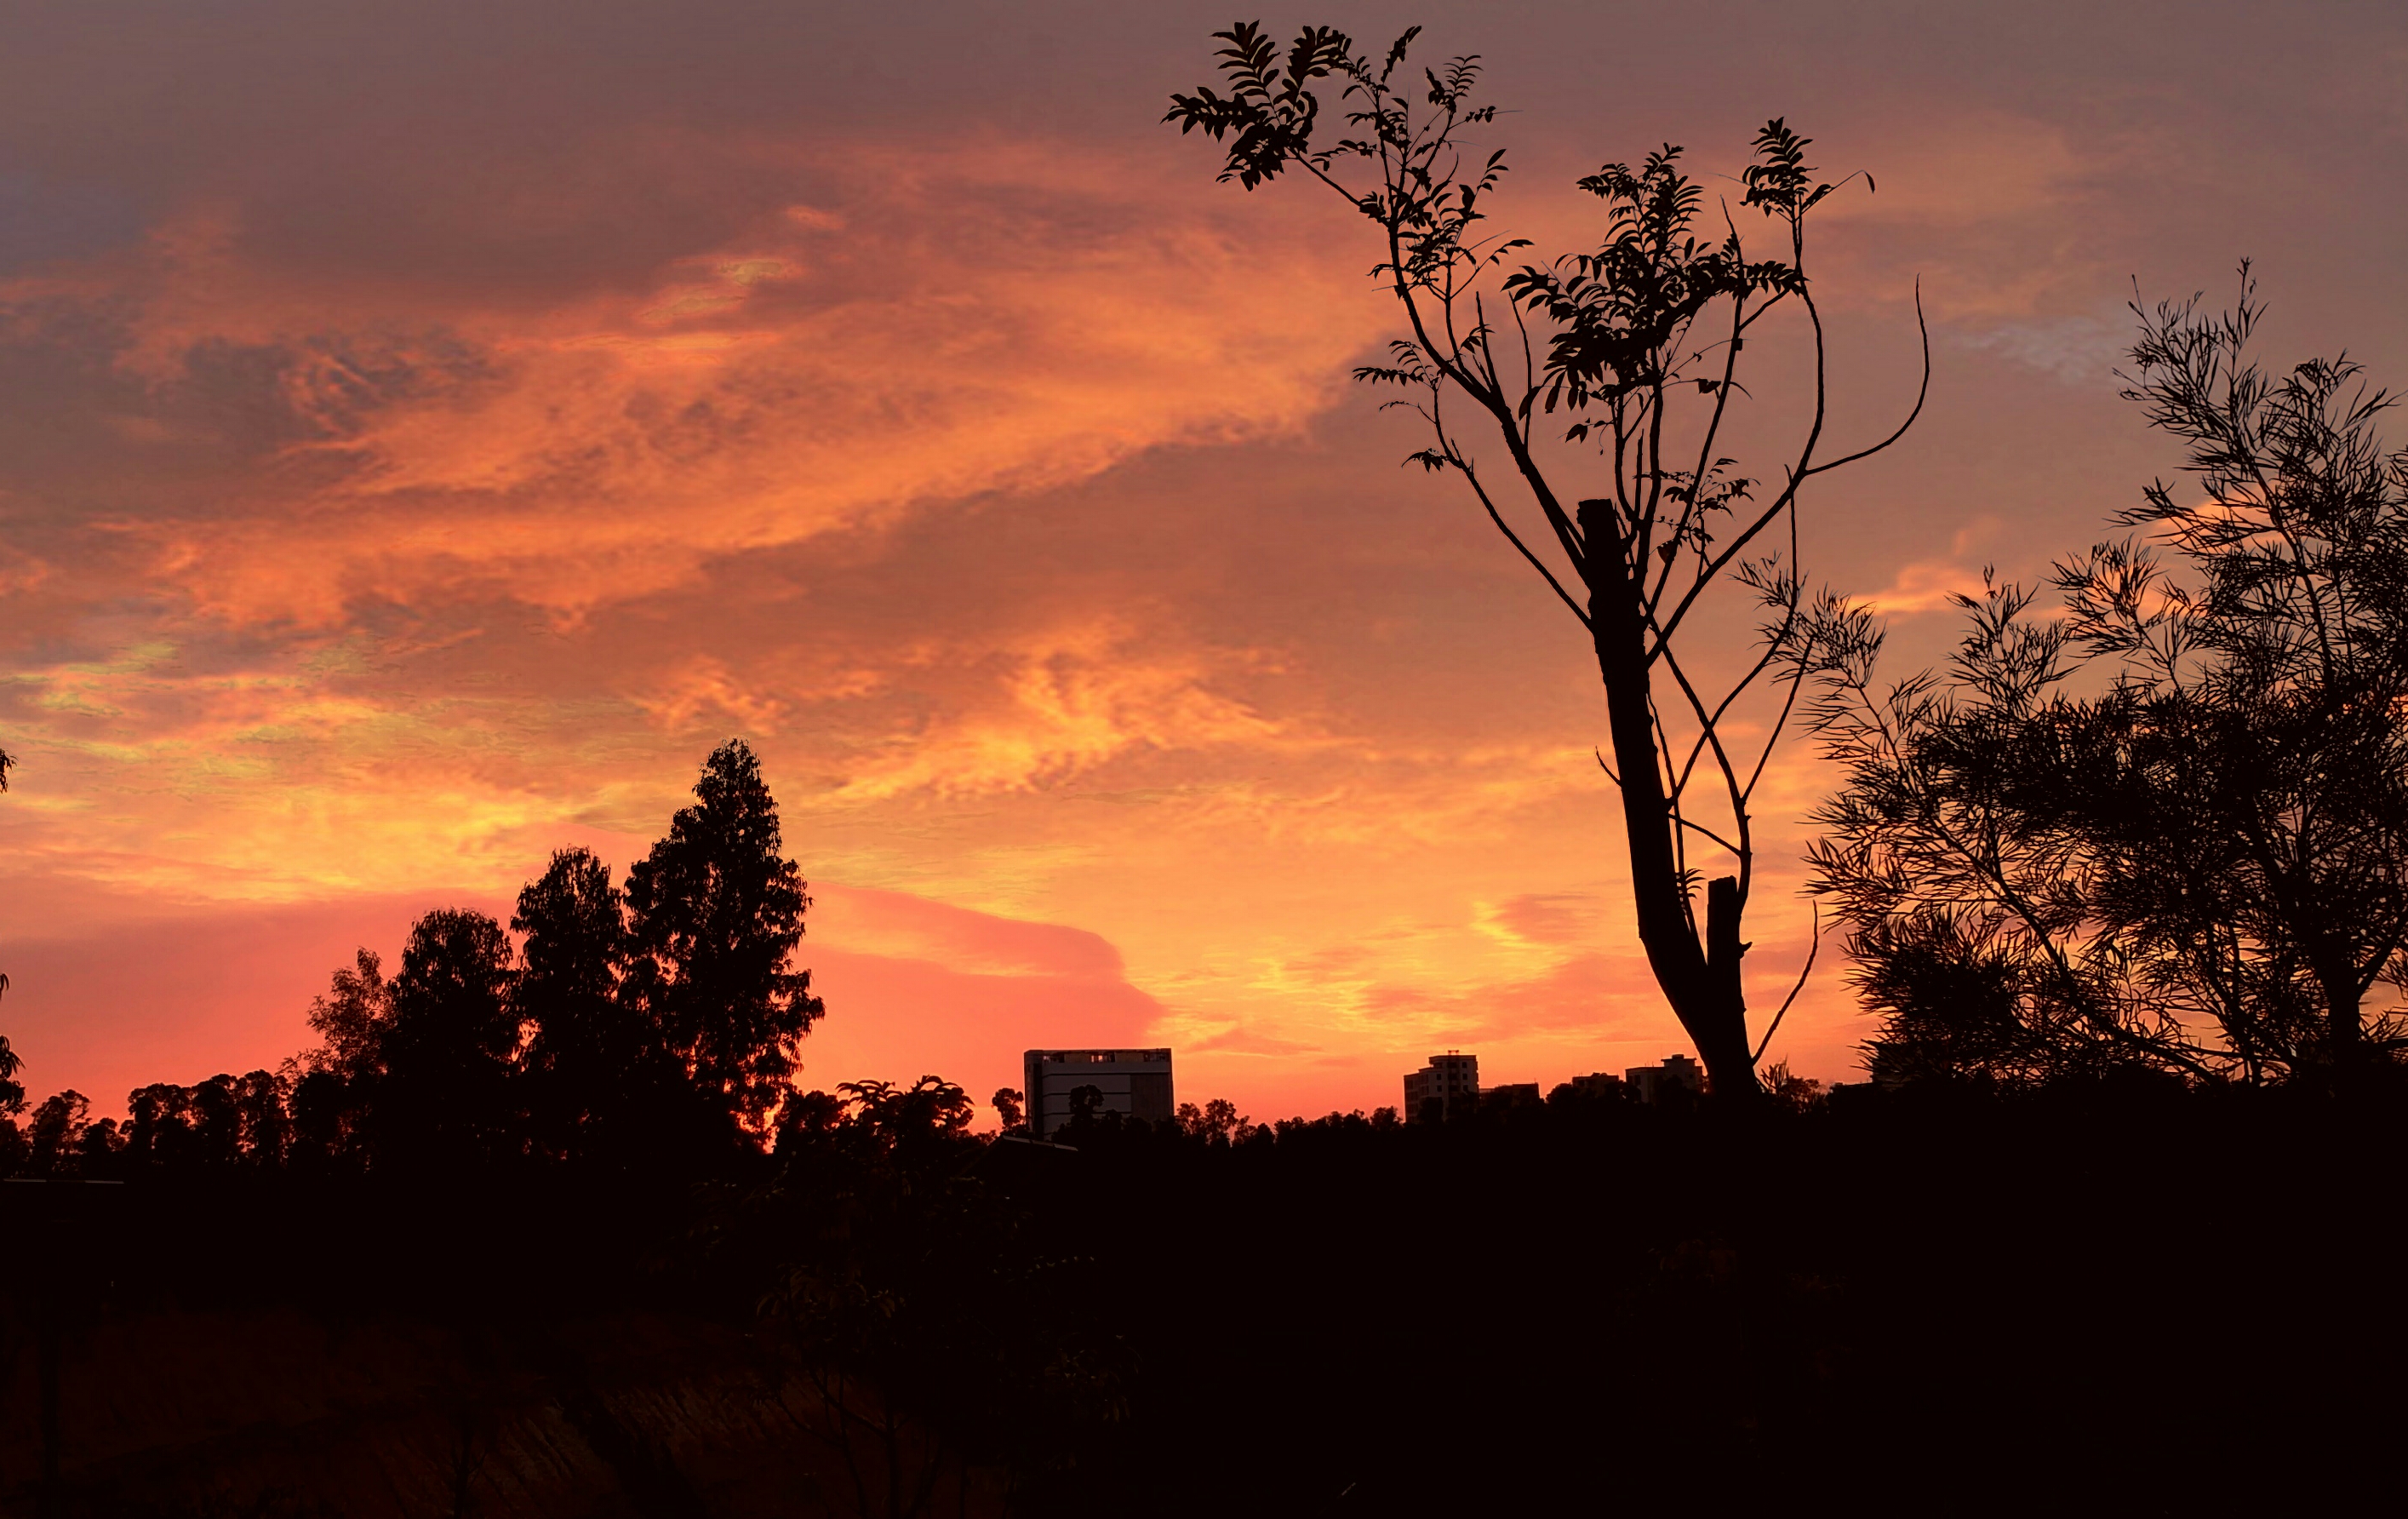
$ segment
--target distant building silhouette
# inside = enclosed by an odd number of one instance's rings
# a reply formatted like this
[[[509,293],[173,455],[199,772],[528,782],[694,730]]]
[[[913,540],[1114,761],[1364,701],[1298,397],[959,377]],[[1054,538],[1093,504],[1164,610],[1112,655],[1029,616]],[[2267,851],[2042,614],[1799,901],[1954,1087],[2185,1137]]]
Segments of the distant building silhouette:
[[[1073,1092],[1090,1086],[1097,1092],[1096,1113],[1114,1112],[1149,1121],[1168,1121],[1174,1114],[1171,1049],[1034,1049],[1024,1052],[1025,1096],[1030,1136],[1040,1140],[1070,1121]]]
[[[1666,1093],[1675,1087],[1694,1095],[1703,1091],[1703,1071],[1690,1056],[1676,1054],[1665,1058],[1659,1066],[1628,1068],[1623,1078],[1641,1103],[1653,1105],[1661,1101]]]
[[[1480,1092],[1477,1056],[1451,1051],[1428,1056],[1428,1063],[1423,1070],[1404,1076],[1405,1116],[1409,1121],[1421,1121],[1426,1116],[1448,1117],[1455,1110],[1458,1104],[1467,1108],[1476,1104]],[[1433,1115],[1425,1113],[1425,1105],[1434,1102],[1438,1105]]]

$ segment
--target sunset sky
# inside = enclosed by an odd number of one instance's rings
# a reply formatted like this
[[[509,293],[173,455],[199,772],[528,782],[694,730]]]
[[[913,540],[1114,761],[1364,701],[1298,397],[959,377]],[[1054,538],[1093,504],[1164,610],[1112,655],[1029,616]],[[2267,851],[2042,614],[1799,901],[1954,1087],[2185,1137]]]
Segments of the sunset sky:
[[[20,4],[0,37],[0,744],[22,762],[0,806],[0,1020],[36,1094],[73,1085],[113,1111],[133,1084],[271,1065],[307,1042],[307,1003],[360,944],[392,954],[420,911],[507,905],[556,846],[590,844],[621,870],[660,833],[713,745],[738,734],[757,747],[815,899],[803,957],[830,1011],[805,1049],[808,1082],[945,1074],[984,1099],[1034,1044],[1169,1044],[1183,1099],[1226,1094],[1257,1118],[1397,1103],[1399,1075],[1448,1047],[1478,1052],[1484,1079],[1555,1081],[1687,1049],[1636,954],[1595,668],[1577,629],[1453,484],[1398,467],[1421,437],[1344,377],[1393,334],[1367,225],[1304,184],[1216,185],[1211,146],[1158,124],[1169,92],[1203,81],[1226,7],[1164,4],[834,6],[677,0]],[[1875,176],[1828,207],[1813,272],[1836,329],[1837,430],[1869,440],[1914,397],[1915,278],[1933,323],[1931,405],[1905,443],[1805,499],[1807,573],[1886,610],[1899,673],[1942,652],[1956,631],[1942,599],[1991,563],[2025,580],[2092,540],[2175,456],[2114,392],[2130,295],[2229,297],[2236,260],[2256,259],[2277,361],[2343,350],[2407,383],[2408,20],[2396,6],[1788,4],[1346,6],[1262,15],[1274,32],[1327,20],[1374,47],[1418,22],[1426,53],[1482,52],[1514,169],[1496,214],[1551,253],[1598,231],[1573,177],[1674,140],[1703,175],[1736,174],[1763,119],[1785,115],[1827,169]],[[1776,1004],[1807,943],[1800,822],[1828,776],[1796,745],[1769,784],[1750,1000]],[[1847,1080],[1867,1025],[1829,953],[1767,1058]]]

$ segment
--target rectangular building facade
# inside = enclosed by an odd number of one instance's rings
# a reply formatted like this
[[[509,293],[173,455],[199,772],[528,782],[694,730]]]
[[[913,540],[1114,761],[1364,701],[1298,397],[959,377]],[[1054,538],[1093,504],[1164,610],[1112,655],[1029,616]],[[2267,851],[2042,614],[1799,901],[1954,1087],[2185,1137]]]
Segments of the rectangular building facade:
[[[1168,1121],[1174,1114],[1171,1049],[1064,1049],[1025,1051],[1024,1097],[1032,1138],[1044,1139],[1069,1122],[1073,1110],[1073,1095],[1082,1088],[1095,1088],[1095,1112],[1114,1112],[1149,1121]]]
[[[1425,1116],[1427,1104],[1436,1103],[1436,1117],[1476,1105],[1479,1090],[1477,1056],[1452,1051],[1428,1057],[1428,1064],[1421,1071],[1404,1076],[1404,1116],[1408,1121],[1420,1121]]]
[[[1653,1105],[1666,1100],[1667,1093],[1676,1088],[1691,1094],[1700,1093],[1704,1089],[1703,1070],[1690,1056],[1676,1054],[1665,1058],[1659,1066],[1629,1068],[1625,1074],[1625,1080],[1641,1103]]]

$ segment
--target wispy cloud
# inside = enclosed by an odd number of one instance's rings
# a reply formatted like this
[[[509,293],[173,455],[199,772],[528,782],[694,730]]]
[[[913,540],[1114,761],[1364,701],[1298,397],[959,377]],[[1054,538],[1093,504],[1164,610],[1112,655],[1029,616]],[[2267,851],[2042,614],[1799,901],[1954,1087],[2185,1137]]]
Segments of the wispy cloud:
[[[2050,375],[2066,384],[2102,389],[2114,383],[2113,371],[2131,343],[2130,324],[2088,316],[2074,316],[2011,321],[1958,332],[1956,340],[1969,349],[1989,352]]]
[[[1273,220],[1241,239],[1190,197],[1163,197],[1130,162],[1059,145],[997,141],[935,153],[819,145],[793,171],[837,160],[847,171],[818,188],[833,203],[771,206],[732,240],[667,257],[643,285],[556,302],[494,301],[491,293],[408,290],[321,269],[297,279],[237,203],[187,209],[134,252],[0,287],[20,343],[101,327],[125,387],[120,430],[247,455],[252,471],[230,492],[175,498],[119,524],[151,547],[159,579],[224,618],[327,626],[363,598],[402,602],[494,590],[566,616],[681,581],[710,557],[886,524],[921,503],[1059,487],[1163,443],[1228,442],[1292,431],[1334,398],[1345,359],[1380,330],[1356,268],[1316,256],[1304,222]]]

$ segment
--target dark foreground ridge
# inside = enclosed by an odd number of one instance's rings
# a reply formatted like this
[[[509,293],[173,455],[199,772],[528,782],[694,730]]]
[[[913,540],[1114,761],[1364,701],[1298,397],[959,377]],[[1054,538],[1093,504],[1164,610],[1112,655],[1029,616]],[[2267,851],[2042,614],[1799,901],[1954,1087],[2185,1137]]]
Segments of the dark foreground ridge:
[[[1807,1114],[1668,1111],[1573,1097],[1425,1126],[1341,1118],[1254,1128],[1234,1143],[1171,1125],[1085,1124],[1071,1149],[979,1139],[891,1093],[787,1134],[777,1154],[705,1179],[534,1165],[389,1179],[158,1168],[117,1185],[16,1181],[0,1188],[7,1238],[0,1515],[768,1515],[835,1513],[1503,1513],[1837,1501],[1873,1511],[1970,1512],[2048,1502],[2160,1512],[2250,1491],[2294,1501],[2380,1462],[2400,1410],[2395,1163],[2408,1122],[2401,1093],[2189,1092],[2149,1085],[2023,1094],[1848,1089]],[[59,1472],[43,1500],[44,1363],[56,1379]]]

